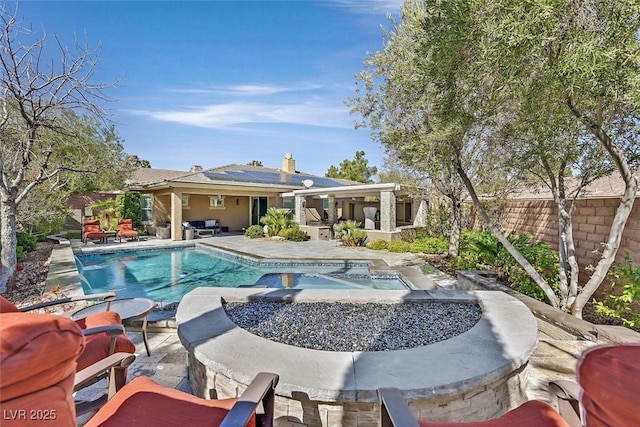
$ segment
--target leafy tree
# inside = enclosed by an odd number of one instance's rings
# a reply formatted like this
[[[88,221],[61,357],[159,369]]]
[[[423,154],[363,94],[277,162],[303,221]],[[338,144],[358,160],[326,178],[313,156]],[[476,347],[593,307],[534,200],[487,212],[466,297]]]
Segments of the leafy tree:
[[[609,2],[561,2],[544,3],[533,0],[500,0],[490,3],[478,0],[428,1],[408,0],[403,7],[403,22],[394,26],[384,51],[370,57],[366,64],[371,68],[358,76],[365,85],[365,94],[358,99],[355,109],[365,117],[381,142],[399,152],[402,160],[412,165],[429,164],[440,167],[453,165],[486,225],[544,292],[550,303],[557,307],[569,307],[570,312],[579,317],[585,304],[602,281],[614,258],[638,188],[637,147],[639,88],[638,69],[640,62],[638,32],[640,16],[640,4],[634,1],[616,0]],[[504,181],[527,170],[530,176],[540,175],[555,176],[548,184],[558,189],[554,196],[567,191],[561,187],[568,170],[573,167],[596,168],[581,181],[586,183],[592,176],[606,172],[608,165],[614,165],[624,179],[626,187],[601,259],[581,293],[571,281],[560,287],[560,298],[506,238],[484,209],[477,194],[484,177],[495,177],[500,170]],[[519,141],[521,149],[514,162],[488,170],[476,167],[483,164],[498,165],[494,162],[509,153],[503,132],[512,124],[522,130]],[[564,261],[571,263],[571,244],[563,245]],[[535,168],[527,168],[525,159],[539,161]]]
[[[0,112],[0,211],[1,256],[0,293],[12,285],[16,266],[16,220],[19,207],[38,186],[47,184],[55,187],[69,173],[81,173],[96,172],[104,166],[94,158],[86,155],[82,131],[78,131],[77,127],[91,122],[73,111],[100,119],[105,116],[98,103],[103,97],[102,92],[108,85],[91,83],[97,60],[97,53],[83,48],[74,53],[59,45],[59,61],[47,58],[46,37],[39,37],[21,27],[5,3],[0,10]]]
[[[263,165],[261,161],[257,160],[252,160],[252,161],[248,163],[248,165],[257,166],[259,167],[263,167]]]
[[[348,180],[365,183],[374,183],[372,177],[376,175],[378,171],[376,166],[368,166],[368,161],[365,157],[365,151],[357,151],[353,160],[346,159],[341,162],[339,168],[332,165],[329,168],[325,176],[331,178],[347,179]]]
[[[640,178],[638,163],[639,144],[640,70],[640,3],[633,0],[618,0],[591,2],[562,1],[545,4],[533,0],[523,1],[499,0],[488,4],[475,3],[477,21],[484,37],[483,55],[479,62],[483,67],[492,69],[522,106],[517,117],[519,121],[530,122],[530,145],[538,150],[539,168],[559,207],[561,271],[564,276],[560,286],[561,302],[573,314],[580,317],[584,306],[601,284],[615,259],[624,229],[637,194]],[[600,259],[582,290],[577,287],[578,269],[574,257],[570,214],[576,203],[567,203],[586,183],[615,169],[625,182],[625,188]],[[578,171],[577,183],[571,191],[564,186],[568,167]],[[534,120],[542,111],[547,124]]]
[[[151,163],[147,160],[141,159],[136,155],[127,155],[125,161],[127,165],[131,168],[151,168]]]

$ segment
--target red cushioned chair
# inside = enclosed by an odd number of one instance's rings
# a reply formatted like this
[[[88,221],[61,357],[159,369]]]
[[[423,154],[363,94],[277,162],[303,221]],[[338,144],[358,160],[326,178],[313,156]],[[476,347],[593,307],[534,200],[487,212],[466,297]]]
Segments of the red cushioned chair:
[[[379,389],[378,394],[381,406],[381,427],[388,427],[463,427],[492,427],[515,426],[531,427],[548,426],[626,427],[640,427],[640,343],[630,345],[606,345],[596,346],[585,351],[578,362],[577,372],[578,384],[566,381],[551,382],[551,388],[558,395],[562,416],[546,403],[534,400],[529,401],[498,418],[479,422],[437,422],[426,420],[416,420],[403,399],[399,390],[394,388]],[[564,405],[568,401],[572,404]]]
[[[119,219],[118,224],[118,229],[116,235],[120,242],[123,240],[121,238],[139,240],[139,234],[133,227],[132,219]]]
[[[83,225],[81,239],[83,243],[87,243],[88,239],[97,240],[103,243],[107,243],[107,236],[105,232],[101,229],[100,220],[84,220]]]
[[[135,345],[127,336],[118,313],[111,311],[106,311],[91,315],[86,318],[74,321],[82,331],[85,338],[84,343],[84,350],[79,355],[76,361],[78,371],[105,359],[116,352],[133,354],[136,350]],[[0,313],[22,313],[55,305],[94,299],[101,299],[107,303],[107,310],[109,302],[115,299],[115,293],[105,293],[60,299],[21,308],[17,307],[0,295]],[[106,395],[98,399],[87,402],[78,402],[77,412],[80,414],[92,411],[106,402]],[[124,367],[114,372],[110,386],[116,391],[123,387],[126,381],[127,369]],[[100,378],[92,378],[94,383],[106,377],[106,374]],[[83,382],[83,387],[90,385],[87,381]]]
[[[75,390],[83,387],[82,380],[90,383],[95,376],[104,376],[103,372],[87,372],[80,379],[76,375],[76,361],[85,348],[84,335],[78,324],[67,318],[48,314],[37,314],[16,312],[0,313],[0,372],[0,405],[3,414],[2,427],[43,426],[76,426],[76,408],[72,394]],[[102,361],[100,369],[110,371],[112,367],[125,367],[135,358],[131,354],[118,353]]]
[[[42,426],[76,426],[76,413],[72,394],[74,390],[74,374],[76,388],[92,380],[131,363],[133,356],[126,353],[117,353],[102,361],[76,373],[76,359],[83,350],[84,342],[82,331],[76,323],[65,317],[46,314],[12,313],[0,313],[0,370],[0,401],[3,411],[3,427]],[[137,377],[115,394],[111,388],[109,394],[110,400],[85,425],[90,427],[101,426],[216,426],[227,427],[250,426],[272,426],[275,400],[275,387],[279,379],[276,374],[258,373],[239,398],[215,400],[204,400],[180,391],[160,386],[147,378]],[[256,414],[261,403],[262,414]]]

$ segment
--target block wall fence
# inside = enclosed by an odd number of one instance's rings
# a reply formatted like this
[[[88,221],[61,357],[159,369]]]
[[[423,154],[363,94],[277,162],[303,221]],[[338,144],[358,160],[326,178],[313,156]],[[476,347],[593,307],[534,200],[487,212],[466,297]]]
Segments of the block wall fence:
[[[581,271],[579,279],[580,283],[585,284],[591,274],[585,269],[590,265],[594,265],[598,262],[603,243],[607,240],[616,210],[620,202],[620,198],[592,198],[577,200],[577,208],[572,217],[576,252]],[[529,233],[533,235],[535,241],[544,241],[549,243],[556,251],[559,245],[557,209],[553,200],[513,200],[506,203],[502,212],[502,227],[508,233],[513,231],[518,234]],[[629,253],[635,264],[640,265],[640,203],[636,200],[631,213],[625,227],[616,260],[623,260],[625,252]],[[479,215],[472,215],[474,228],[481,228]]]

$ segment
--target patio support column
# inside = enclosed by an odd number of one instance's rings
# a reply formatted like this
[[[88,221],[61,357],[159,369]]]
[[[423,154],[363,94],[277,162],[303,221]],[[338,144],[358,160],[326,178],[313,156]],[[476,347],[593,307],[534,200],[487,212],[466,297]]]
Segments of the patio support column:
[[[335,198],[333,195],[329,195],[328,198],[328,223],[333,225],[336,221],[336,211]]]
[[[183,240],[182,231],[182,193],[173,189],[170,195],[171,205],[171,240],[176,241]]]
[[[380,196],[380,230],[386,232],[391,232],[395,231],[396,227],[396,197],[394,191],[381,191]]]
[[[306,225],[306,210],[305,212],[306,204],[306,200],[305,196],[295,195],[294,207],[295,213],[294,221],[301,225]]]
[[[428,211],[428,204],[427,200],[423,199],[414,200],[413,206],[415,211],[413,215],[414,219],[413,225],[417,227],[427,227]]]

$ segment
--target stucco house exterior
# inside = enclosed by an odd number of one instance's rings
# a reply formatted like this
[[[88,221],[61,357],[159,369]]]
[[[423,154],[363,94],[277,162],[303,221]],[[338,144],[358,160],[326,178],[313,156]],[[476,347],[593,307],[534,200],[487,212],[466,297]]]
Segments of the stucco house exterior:
[[[260,219],[271,206],[292,209],[294,220],[314,239],[330,239],[330,226],[341,219],[352,219],[366,223],[365,229],[371,238],[384,238],[390,240],[398,237],[402,227],[420,227],[426,224],[428,204],[426,199],[415,195],[415,189],[396,184],[364,184],[345,180],[322,177],[298,171],[292,155],[287,152],[280,168],[233,164],[209,169],[193,166],[189,172],[146,168],[136,169],[127,183],[127,190],[139,191],[141,195],[143,223],[150,233],[157,233],[159,228],[165,230],[172,240],[183,240],[183,222],[219,220],[223,231],[240,232],[252,225],[259,224]],[[371,208],[366,211],[371,218],[365,218],[365,208]]]

